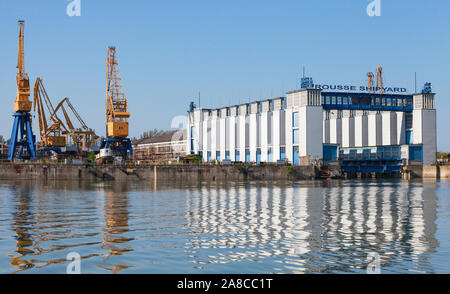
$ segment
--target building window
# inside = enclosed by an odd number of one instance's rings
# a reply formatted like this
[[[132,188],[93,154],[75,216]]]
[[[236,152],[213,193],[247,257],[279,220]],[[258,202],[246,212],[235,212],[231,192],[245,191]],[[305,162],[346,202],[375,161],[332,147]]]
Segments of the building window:
[[[293,112],[293,125],[294,129],[295,127],[299,127],[299,113],[297,112]]]
[[[260,103],[258,104],[259,108],[259,112],[262,113],[263,111],[263,103]]]
[[[342,98],[343,97],[339,96],[337,98],[337,104],[340,104],[338,105],[342,104]]]
[[[274,109],[274,101],[270,101],[269,104],[270,102],[269,106],[270,104],[270,111],[272,111],[273,113]]]
[[[230,151],[226,151],[225,154],[225,158],[226,160],[230,160]]]
[[[412,129],[413,125],[413,116],[411,112],[407,112],[406,114],[405,112],[405,129]]]
[[[271,162],[273,161],[273,159],[272,149],[270,146],[268,149],[268,152],[267,156],[268,160],[266,161]]]
[[[231,116],[231,109],[229,108],[227,108],[227,116]]]
[[[336,97],[334,96],[332,96],[331,100],[331,104],[334,104],[332,105],[336,104]]]
[[[241,107],[238,107],[238,115],[241,115]]]
[[[220,151],[216,151],[216,161],[220,161]]]
[[[261,162],[261,150],[259,147],[256,152],[256,162],[259,163]]]
[[[326,104],[330,104],[331,101],[330,96],[326,96]]]
[[[284,147],[280,147],[280,160],[285,160],[286,158],[286,148]]]
[[[210,162],[211,160],[211,153],[209,150],[207,153],[207,161]]]
[[[194,150],[194,136],[193,136],[195,132],[194,126],[193,128],[192,126],[190,130],[191,142],[190,141],[191,148],[190,146],[191,152]]]
[[[240,161],[240,152],[241,151],[237,150],[235,152],[235,161],[238,162]]]
[[[293,164],[298,166],[299,164],[300,166],[299,150],[299,146],[294,146],[293,149]]]
[[[406,144],[408,144],[408,145],[413,143],[412,137],[413,139],[412,130],[407,130],[406,133]]]
[[[283,101],[283,109],[287,109],[287,98],[284,98]]]
[[[293,144],[295,145],[299,145],[299,129],[294,129],[293,132]]]
[[[423,159],[423,151],[422,146],[410,146],[409,151],[409,160],[416,161],[422,161]]]
[[[251,150],[247,149],[245,151],[245,162],[250,162],[250,151]]]

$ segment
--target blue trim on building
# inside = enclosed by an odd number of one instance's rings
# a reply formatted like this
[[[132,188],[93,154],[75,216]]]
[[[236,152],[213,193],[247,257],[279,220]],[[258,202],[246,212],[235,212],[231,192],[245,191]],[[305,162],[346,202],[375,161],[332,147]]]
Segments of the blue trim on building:
[[[367,173],[377,173],[396,172],[400,171],[403,164],[403,161],[401,155],[401,146],[387,146],[386,147],[360,148],[342,148],[339,153],[339,158],[342,171],[350,173],[358,172]],[[348,149],[348,152],[343,151]],[[363,151],[358,153],[358,149],[360,151]]]
[[[397,111],[408,112],[413,110],[413,95],[385,94],[363,93],[333,92],[321,92],[323,109],[361,110],[382,111]]]

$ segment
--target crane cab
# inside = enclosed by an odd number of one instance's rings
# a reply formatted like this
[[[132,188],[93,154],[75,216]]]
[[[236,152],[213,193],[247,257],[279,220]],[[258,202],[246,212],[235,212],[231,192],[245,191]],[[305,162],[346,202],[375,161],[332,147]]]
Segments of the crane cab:
[[[126,138],[128,135],[128,122],[116,122],[112,121],[114,122],[108,122],[107,125],[107,135],[108,137],[119,138]]]

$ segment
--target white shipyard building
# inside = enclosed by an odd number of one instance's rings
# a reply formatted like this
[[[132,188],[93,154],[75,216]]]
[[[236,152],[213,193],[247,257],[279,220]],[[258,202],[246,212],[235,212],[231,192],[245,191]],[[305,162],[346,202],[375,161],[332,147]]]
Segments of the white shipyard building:
[[[215,109],[197,109],[191,106],[187,134],[187,153],[200,155],[204,162],[229,160],[233,162],[246,162],[259,163],[285,160],[294,165],[308,165],[315,161],[332,162],[339,162],[344,172],[392,172],[399,171],[403,165],[430,165],[436,162],[436,111],[434,107],[434,94],[429,91],[419,94],[408,95],[395,93],[401,91],[396,88],[382,94],[363,92],[332,92],[324,90],[337,88],[332,86],[315,86],[315,88],[303,89],[289,92],[283,97]]]

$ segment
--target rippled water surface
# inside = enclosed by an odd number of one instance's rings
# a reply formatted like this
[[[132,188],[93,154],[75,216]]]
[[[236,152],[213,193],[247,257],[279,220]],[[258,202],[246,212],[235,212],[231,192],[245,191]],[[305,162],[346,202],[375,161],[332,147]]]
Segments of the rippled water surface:
[[[450,273],[450,182],[412,182],[380,180],[379,181],[325,181],[269,183],[265,182],[198,185],[131,185],[66,182],[0,182],[0,273],[65,273],[69,262],[66,258],[70,252],[81,254],[81,273],[366,273],[369,255],[378,254],[382,273]]]

